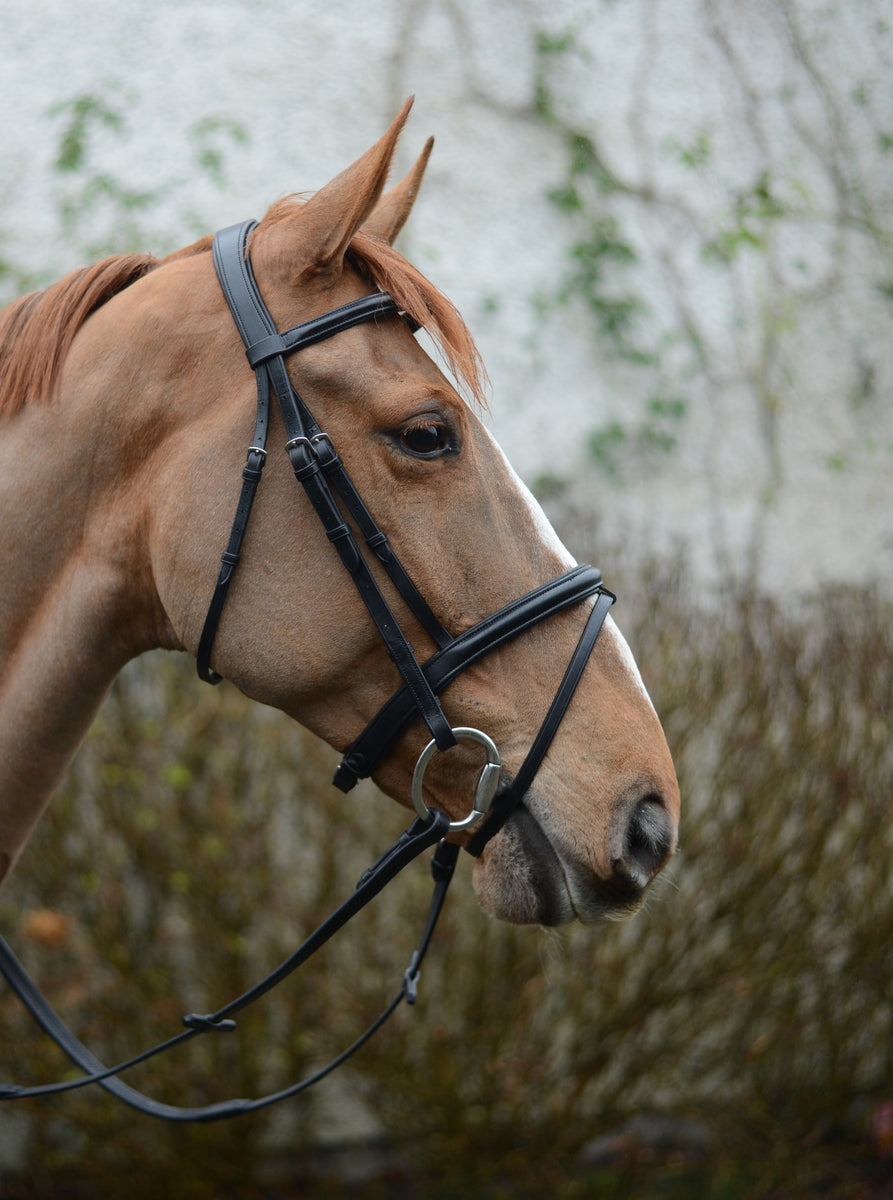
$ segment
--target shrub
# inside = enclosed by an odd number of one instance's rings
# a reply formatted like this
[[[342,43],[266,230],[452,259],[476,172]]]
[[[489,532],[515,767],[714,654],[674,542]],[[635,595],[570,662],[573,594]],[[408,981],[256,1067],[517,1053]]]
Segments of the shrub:
[[[893,1067],[893,942],[890,714],[893,710],[893,624],[890,604],[876,591],[832,588],[814,599],[785,603],[728,586],[707,605],[694,605],[682,573],[652,565],[621,570],[619,619],[630,636],[676,757],[684,804],[681,848],[643,914],[628,924],[544,932],[500,926],[479,912],[462,866],[425,969],[416,1010],[402,1009],[335,1087],[361,1097],[413,1162],[468,1185],[491,1176],[493,1159],[473,1149],[493,1146],[522,1189],[532,1156],[555,1168],[597,1131],[643,1109],[689,1114],[721,1128],[731,1153],[794,1156],[805,1138],[860,1138],[871,1107],[889,1096]],[[124,671],[0,902],[0,922],[49,994],[100,1058],[111,1060],[175,1032],[182,1012],[213,1009],[263,974],[351,889],[359,874],[407,823],[407,815],[369,787],[344,799],[329,786],[333,755],[292,723],[226,689],[203,689],[186,661],[156,654]],[[283,1086],[347,1044],[395,992],[422,922],[430,884],[419,866],[398,881],[317,960],[239,1020],[240,1034],[192,1044],[128,1076],[131,1082],[175,1103],[199,1103]],[[295,1179],[308,1169],[321,1102],[305,1098],[233,1126],[160,1128],[103,1096],[79,1093],[29,1105],[30,1196],[65,1174],[96,1188],[126,1172],[132,1194],[210,1197],[261,1178],[274,1158]],[[0,1078],[39,1080],[67,1069],[7,993],[0,993]]]

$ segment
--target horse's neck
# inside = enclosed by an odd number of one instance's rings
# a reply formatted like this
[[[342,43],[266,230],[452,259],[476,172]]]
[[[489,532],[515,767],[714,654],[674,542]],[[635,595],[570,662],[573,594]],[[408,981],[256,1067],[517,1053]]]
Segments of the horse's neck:
[[[129,577],[121,544],[128,545],[125,513],[116,521],[108,511],[109,488],[90,483],[94,461],[69,438],[53,435],[53,410],[25,412],[0,427],[0,559],[4,580],[0,593],[0,881],[8,872],[83,737],[112,679],[131,656],[140,650],[138,580]]]

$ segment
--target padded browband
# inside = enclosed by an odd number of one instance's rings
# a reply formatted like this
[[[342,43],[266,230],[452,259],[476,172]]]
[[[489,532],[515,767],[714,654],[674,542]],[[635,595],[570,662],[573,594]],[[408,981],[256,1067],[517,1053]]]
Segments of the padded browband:
[[[216,271],[235,323],[246,347],[246,356],[253,369],[280,355],[287,355],[327,339],[354,326],[371,320],[380,315],[401,312],[389,293],[378,292],[348,303],[320,316],[302,323],[282,333],[278,332],[261,298],[247,252],[248,238],[258,224],[252,220],[221,230],[216,236],[213,246],[213,258]]]
[[[435,653],[421,668],[435,694],[439,694],[465,669],[480,658],[542,621],[594,594],[601,588],[602,573],[590,565],[580,565],[500,609],[455,638],[449,645]],[[369,776],[416,715],[418,709],[405,685],[393,695],[349,748],[335,773],[333,784],[346,793],[362,778]]]

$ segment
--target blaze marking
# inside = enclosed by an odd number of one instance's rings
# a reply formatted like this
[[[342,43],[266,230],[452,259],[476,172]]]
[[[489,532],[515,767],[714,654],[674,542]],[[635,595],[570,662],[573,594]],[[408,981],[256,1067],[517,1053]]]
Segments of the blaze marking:
[[[567,570],[571,569],[578,564],[561,541],[535,497],[514,469],[496,440],[490,432],[485,430],[502,458],[508,473],[529,511],[536,531],[543,544],[556,555]],[[609,613],[602,632],[609,634],[622,664],[633,682],[654,710],[654,706],[629,645],[614,620]]]

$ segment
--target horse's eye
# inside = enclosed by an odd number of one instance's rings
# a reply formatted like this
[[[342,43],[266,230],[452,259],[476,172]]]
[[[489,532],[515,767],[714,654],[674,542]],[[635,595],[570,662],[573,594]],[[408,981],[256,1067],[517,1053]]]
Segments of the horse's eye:
[[[431,422],[427,422],[405,429],[400,436],[400,441],[403,448],[413,455],[420,457],[435,457],[452,452],[454,448],[453,441],[448,429],[444,426]]]

